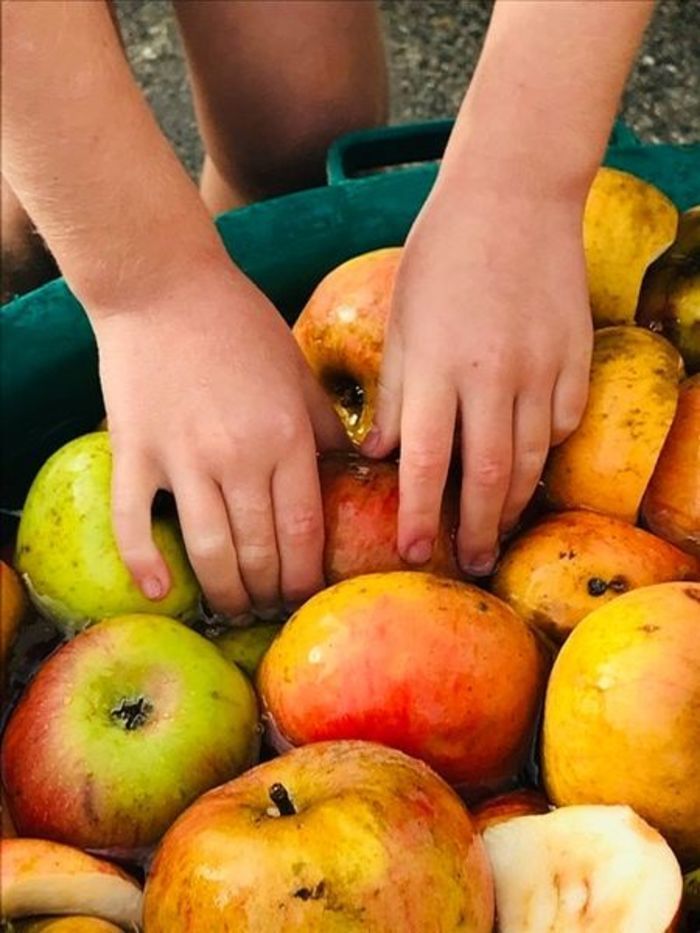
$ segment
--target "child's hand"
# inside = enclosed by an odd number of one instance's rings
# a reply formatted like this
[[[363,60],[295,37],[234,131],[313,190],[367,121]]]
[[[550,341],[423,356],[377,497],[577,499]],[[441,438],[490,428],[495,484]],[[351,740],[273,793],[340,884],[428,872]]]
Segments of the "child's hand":
[[[219,611],[235,615],[250,607],[270,608],[284,601],[295,604],[322,586],[323,521],[315,450],[346,444],[342,429],[311,376],[285,324],[265,297],[233,267],[197,276],[145,309],[100,309],[95,325],[100,351],[101,374],[115,459],[113,488],[115,529],[123,558],[145,594],[156,598],[168,591],[168,571],[151,538],[150,505],[158,487],[173,491],[189,556],[209,603]]]
[[[577,201],[553,201],[500,191],[491,193],[462,185],[457,190],[439,182],[410,234],[400,268],[386,345],[375,428],[364,449],[372,455],[384,456],[401,441],[399,547],[406,559],[419,564],[428,560],[438,526],[439,508],[452,451],[456,423],[463,466],[458,553],[462,568],[477,575],[489,573],[497,556],[500,535],[514,525],[537,485],[550,445],[562,441],[579,423],[587,396],[592,330],[581,236],[582,204]]]

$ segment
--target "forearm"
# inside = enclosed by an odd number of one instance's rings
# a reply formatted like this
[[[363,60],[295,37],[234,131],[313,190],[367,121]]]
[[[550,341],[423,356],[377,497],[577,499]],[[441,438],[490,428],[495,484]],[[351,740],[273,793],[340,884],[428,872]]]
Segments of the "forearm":
[[[222,253],[216,233],[196,190],[165,140],[132,77],[104,2],[33,1],[2,3],[2,110],[3,172],[47,242],[76,294],[97,314],[118,295],[125,306],[141,304],[160,288],[170,269],[212,259],[218,262]]]
[[[442,179],[467,178],[477,188],[492,178],[506,179],[512,189],[525,188],[535,193],[583,197],[600,162],[623,87],[653,8],[653,0],[517,0],[497,0],[481,58],[463,105],[444,160]]]

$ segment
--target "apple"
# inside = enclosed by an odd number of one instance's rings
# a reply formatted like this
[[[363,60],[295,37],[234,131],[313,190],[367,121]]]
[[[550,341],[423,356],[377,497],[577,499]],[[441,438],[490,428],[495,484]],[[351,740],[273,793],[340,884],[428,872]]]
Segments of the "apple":
[[[4,680],[6,674],[5,665],[20,623],[27,610],[28,601],[22,583],[12,567],[0,560],[0,666],[2,670],[0,681]]]
[[[640,505],[675,414],[683,363],[676,349],[661,336],[638,327],[609,327],[595,333],[588,402],[579,427],[561,444],[550,453],[543,477],[547,500],[557,510],[586,509],[610,515],[632,524],[636,522]]]
[[[588,195],[584,213],[583,234],[591,306],[595,327],[633,323],[643,278],[649,265],[673,243],[678,225],[678,212],[672,202],[660,191],[647,182],[621,170],[605,167],[598,170]]]
[[[521,535],[507,548],[492,580],[492,591],[508,603],[530,624],[557,642],[563,642],[580,620],[590,612],[627,591],[659,582],[700,579],[700,560],[683,552],[662,539],[618,519],[585,511],[571,511],[549,516]]]
[[[648,270],[643,283],[637,314],[637,322],[658,329],[678,348],[684,360],[687,372],[692,374],[700,371],[700,204],[681,215],[676,240],[665,254],[658,259]]]
[[[69,846],[35,838],[0,839],[0,885],[2,917],[8,919],[46,914],[85,914],[102,918],[122,927],[132,927],[140,924],[142,908],[142,891],[136,881],[124,872],[108,862],[96,858]]]
[[[170,570],[172,585],[167,595],[157,602],[147,599],[133,581],[119,554],[112,527],[111,494],[112,457],[109,436],[106,432],[96,432],[71,441],[51,456],[36,476],[26,499],[18,531],[16,564],[39,611],[51,618],[70,634],[92,621],[124,614],[145,612],[187,619],[195,615],[199,605],[199,588],[188,562],[176,521],[170,517],[154,517],[153,537]]]
[[[700,373],[682,383],[675,417],[645,495],[642,505],[642,517],[649,528],[660,536],[700,558]]]
[[[5,838],[11,838],[17,835],[15,827],[10,816],[5,794],[4,790],[0,785],[0,837]]]
[[[500,933],[645,933],[665,933],[675,927],[682,897],[682,876],[677,860],[662,837],[627,806],[570,806],[543,815],[523,816],[487,828],[483,835],[495,879],[497,919]]]
[[[331,583],[368,573],[408,569],[397,550],[397,527],[399,494],[398,463],[369,460],[357,454],[331,454],[320,459],[319,466],[325,525],[325,543],[324,560],[326,580]],[[454,550],[458,511],[458,496],[452,484],[448,483],[443,504],[441,521],[431,561],[420,569],[452,577],[461,577]]]
[[[700,929],[700,868],[684,875],[684,905],[688,915],[688,925],[690,930]]]
[[[66,916],[62,917],[29,920],[15,925],[16,933],[121,933],[123,928],[115,925],[110,922],[96,917],[82,916]]]
[[[526,756],[544,684],[545,663],[535,635],[508,605],[473,586],[417,571],[367,575],[339,583],[314,596],[290,619],[263,659],[257,679],[273,743],[280,747],[333,739],[362,739],[382,742],[423,760],[449,781],[471,792],[498,787],[516,774]]]
[[[683,862],[696,865],[700,858],[700,584],[669,582],[633,590],[590,614],[573,631],[557,656],[549,681],[544,711],[542,752],[544,780],[548,798],[557,805],[593,803],[627,804],[663,834]]]
[[[15,924],[16,933],[122,933],[123,928],[99,918],[83,916],[65,916],[67,917],[36,919]]]
[[[329,394],[336,410],[350,437],[359,445],[371,426],[375,409],[385,330],[390,310],[395,278],[402,252],[398,246],[374,251],[352,258],[329,273],[316,288],[294,325],[293,333],[311,369]]]
[[[237,665],[249,676],[253,677],[264,655],[283,626],[279,623],[256,623],[246,627],[236,627],[228,628],[213,637],[212,641],[228,661]]]
[[[11,715],[2,744],[3,780],[15,825],[20,834],[47,838],[121,857],[140,857],[156,842],[178,814],[202,792],[234,776],[254,763],[260,742],[254,691],[243,674],[226,660],[212,643],[176,621],[159,616],[133,615],[103,621],[91,627],[63,646],[41,667]]]
[[[493,896],[491,876],[481,841],[460,799],[426,766],[394,750],[363,742],[339,742],[311,745],[264,764],[203,796],[178,819],[159,847],[145,888],[144,919],[147,933],[209,933],[226,930],[246,930],[314,933],[324,931],[468,931],[472,933],[491,933],[493,926]]]
[[[547,813],[550,809],[549,803],[544,795],[540,791],[522,788],[488,798],[476,805],[471,807],[471,813],[474,825],[482,834],[486,828],[520,816]]]

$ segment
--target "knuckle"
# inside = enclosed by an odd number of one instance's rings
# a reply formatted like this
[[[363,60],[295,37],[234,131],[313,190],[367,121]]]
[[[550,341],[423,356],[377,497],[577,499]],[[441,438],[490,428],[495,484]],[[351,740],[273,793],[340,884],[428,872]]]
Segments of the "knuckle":
[[[495,454],[490,455],[483,455],[477,459],[471,471],[474,481],[477,486],[489,489],[497,488],[504,484],[508,475],[508,468],[505,459]]]
[[[209,563],[218,558],[224,553],[228,543],[226,537],[222,534],[211,534],[209,535],[197,535],[190,538],[187,543],[188,551],[190,557],[193,563]]]
[[[271,540],[266,542],[262,542],[246,543],[238,548],[238,561],[250,571],[266,571],[274,568],[277,562],[277,551],[275,542]]]
[[[538,477],[542,470],[546,457],[547,449],[536,445],[526,445],[518,455],[514,468],[520,475],[529,478]]]
[[[436,446],[422,446],[409,449],[404,455],[405,464],[410,477],[410,481],[422,484],[430,484],[440,477],[444,468],[444,458]]]
[[[323,524],[320,510],[307,506],[300,506],[285,513],[280,519],[280,529],[284,537],[292,541],[304,541],[321,535],[323,531]]]

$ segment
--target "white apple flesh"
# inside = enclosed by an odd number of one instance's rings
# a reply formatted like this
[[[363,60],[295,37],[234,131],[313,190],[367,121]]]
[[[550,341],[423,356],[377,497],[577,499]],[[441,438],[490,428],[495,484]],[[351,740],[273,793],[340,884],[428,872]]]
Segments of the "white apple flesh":
[[[679,911],[682,894],[682,874],[675,856],[665,840],[630,808],[625,806],[582,805],[564,807],[546,814],[520,817],[487,828],[483,835],[495,879],[497,928],[502,933],[663,933],[672,929]]]

